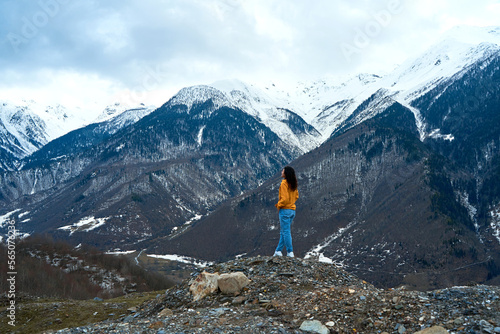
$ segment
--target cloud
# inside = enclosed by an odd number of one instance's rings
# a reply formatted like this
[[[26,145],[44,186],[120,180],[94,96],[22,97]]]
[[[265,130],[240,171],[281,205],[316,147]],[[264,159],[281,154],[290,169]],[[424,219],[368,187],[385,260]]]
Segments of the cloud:
[[[59,94],[72,95],[79,104],[89,99],[119,98],[127,95],[130,100],[153,99],[158,103],[185,85],[209,83],[220,79],[237,78],[245,81],[290,80],[308,80],[327,75],[388,71],[411,55],[422,51],[444,30],[458,24],[494,25],[500,12],[497,0],[479,0],[472,2],[465,0],[426,0],[418,1],[396,0],[374,1],[320,0],[316,1],[266,0],[154,0],[134,1],[130,0],[84,1],[56,0],[2,0],[0,4],[0,74],[3,79],[0,85],[0,94],[37,94],[57,99]]]

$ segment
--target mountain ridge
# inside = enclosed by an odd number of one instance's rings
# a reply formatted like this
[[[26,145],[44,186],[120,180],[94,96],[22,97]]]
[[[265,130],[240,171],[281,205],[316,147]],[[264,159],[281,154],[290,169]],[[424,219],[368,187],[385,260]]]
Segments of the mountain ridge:
[[[35,153],[51,142],[75,130],[81,129],[85,126],[109,121],[115,118],[116,127],[119,121],[126,122],[121,114],[131,110],[152,110],[152,107],[146,107],[142,104],[136,107],[131,107],[116,103],[112,106],[108,106],[95,119],[92,111],[76,108],[68,108],[61,105],[50,106],[43,105],[32,100],[12,101],[0,101],[0,153],[3,157],[0,161],[0,167],[5,171],[14,171],[23,167],[23,159]],[[138,117],[131,115],[131,120]]]
[[[285,109],[290,110],[303,119],[322,134],[322,139],[306,138],[314,143],[305,147],[304,151],[314,148],[329,137],[336,127],[349,116],[349,112],[344,116],[332,112],[331,107],[342,101],[351,101],[350,113],[363,101],[378,90],[386,89],[389,95],[398,95],[401,103],[408,104],[426,90],[422,87],[435,85],[481,58],[498,53],[500,40],[498,27],[462,27],[449,30],[438,42],[422,55],[408,60],[392,73],[382,76],[370,74],[361,74],[341,79],[337,78],[323,79],[308,83],[300,83],[293,89],[283,90],[277,88],[274,84],[266,85],[246,84],[238,80],[226,80],[207,85],[187,87],[174,96],[172,100],[205,100],[209,97],[216,100],[222,105],[241,107],[241,100],[239,96],[234,96],[242,93],[242,99],[258,104],[258,99],[264,97],[264,102],[271,108]],[[79,116],[80,120],[76,120],[76,112],[59,105],[54,107],[44,107],[33,101],[22,101],[16,104],[25,109],[33,109],[33,114],[41,118],[37,122],[48,126],[45,137],[38,140],[39,144],[32,147],[20,148],[25,152],[22,156],[32,153],[51,140],[83,125],[107,120],[123,111],[137,108],[116,103],[105,108],[101,115],[92,120],[84,120],[85,116]],[[244,109],[264,122],[267,116],[263,106],[252,107],[252,103]],[[427,73],[428,78],[419,78],[419,87],[413,87],[415,78],[411,78],[411,73],[422,67],[427,69],[418,73]],[[14,103],[3,101],[3,113],[2,123],[6,126],[11,123],[6,122],[5,111],[16,107]],[[326,117],[317,117],[328,109],[332,119],[342,118],[325,127]],[[63,126],[54,122],[54,118],[70,121],[73,125]],[[18,139],[23,137],[22,132],[9,130]],[[193,91],[198,88],[199,95],[197,98]],[[356,94],[359,101],[353,104]],[[320,95],[331,97],[325,100]],[[340,95],[330,94],[337,91]],[[359,87],[358,82],[366,88]],[[411,70],[404,73],[405,68]],[[343,111],[347,107],[344,102]],[[185,101],[190,108],[190,102]],[[79,114],[86,114],[80,110]],[[189,91],[186,97],[182,96]],[[367,91],[359,95],[363,90]]]

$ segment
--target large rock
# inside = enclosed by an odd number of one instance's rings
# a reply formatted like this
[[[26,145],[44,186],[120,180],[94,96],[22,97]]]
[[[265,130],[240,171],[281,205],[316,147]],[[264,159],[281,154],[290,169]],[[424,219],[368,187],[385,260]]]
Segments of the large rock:
[[[167,308],[163,309],[158,315],[158,317],[164,317],[173,315],[173,311],[171,309]]]
[[[323,334],[329,334],[330,332],[328,328],[319,321],[317,320],[307,320],[303,322],[302,323],[299,329],[303,331],[308,332]]]
[[[225,274],[221,274],[218,280],[218,286],[223,294],[231,294],[236,295],[240,293],[242,289],[250,283],[250,280],[241,272],[235,272],[233,273]]]
[[[432,326],[434,327],[427,328],[421,331],[416,332],[415,334],[448,334],[449,332],[444,328],[440,326]]]
[[[204,271],[196,277],[196,279],[191,282],[189,290],[193,296],[193,301],[197,301],[210,294],[218,290],[218,284],[219,274],[211,274]]]

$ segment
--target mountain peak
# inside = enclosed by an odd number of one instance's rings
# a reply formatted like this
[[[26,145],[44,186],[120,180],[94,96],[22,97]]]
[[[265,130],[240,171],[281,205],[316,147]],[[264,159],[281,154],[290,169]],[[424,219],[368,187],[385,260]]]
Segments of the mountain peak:
[[[122,114],[126,111],[131,110],[154,109],[153,105],[148,107],[143,103],[132,105],[124,103],[117,102],[107,106],[103,111],[93,122],[97,123],[110,120],[118,115]]]
[[[440,40],[417,57],[409,59],[402,64],[393,72],[385,77],[383,81],[386,88],[389,88],[393,91],[402,93],[403,100],[413,99],[427,91],[431,87],[445,79],[452,77],[474,63],[500,50],[500,27],[481,27],[459,26],[447,31]]]
[[[210,100],[212,104],[209,110],[205,110],[205,116],[210,116],[213,111],[221,107],[228,107],[234,109],[239,109],[250,115],[276,133],[281,139],[304,152],[308,151],[320,144],[320,138],[321,134],[312,126],[305,121],[301,115],[294,108],[289,106],[289,101],[284,97],[274,91],[269,91],[235,79],[231,80],[218,81],[210,85],[201,85],[193,86],[181,89],[174,97],[167,102],[168,106],[183,105],[187,106],[187,113],[191,112],[193,106],[203,103]],[[304,128],[304,132],[297,130],[299,128]]]
[[[204,102],[211,99],[215,107],[226,106],[230,106],[231,104],[225,93],[214,87],[207,85],[196,85],[181,89],[176,95],[169,100],[168,104],[173,105],[186,105],[189,111],[193,105]]]

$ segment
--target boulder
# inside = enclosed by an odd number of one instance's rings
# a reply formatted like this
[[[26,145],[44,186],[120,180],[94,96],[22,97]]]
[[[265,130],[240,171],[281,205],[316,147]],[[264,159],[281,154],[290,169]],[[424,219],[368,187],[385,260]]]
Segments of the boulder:
[[[229,294],[236,295],[240,293],[244,287],[248,285],[250,281],[246,276],[246,275],[241,272],[235,272],[233,273],[225,274],[221,274],[218,280],[218,286],[223,294]]]
[[[448,334],[449,332],[444,328],[440,326],[432,326],[434,327],[427,328],[421,331],[415,332],[415,334]]]
[[[173,311],[171,309],[167,308],[163,309],[158,315],[158,317],[165,317],[173,315]]]
[[[190,284],[189,290],[193,297],[193,301],[197,301],[214,292],[218,291],[218,284],[219,274],[211,274],[204,271],[195,278]]]
[[[299,329],[306,332],[309,332],[321,334],[329,334],[330,330],[318,320],[307,320],[303,322],[302,323]]]

